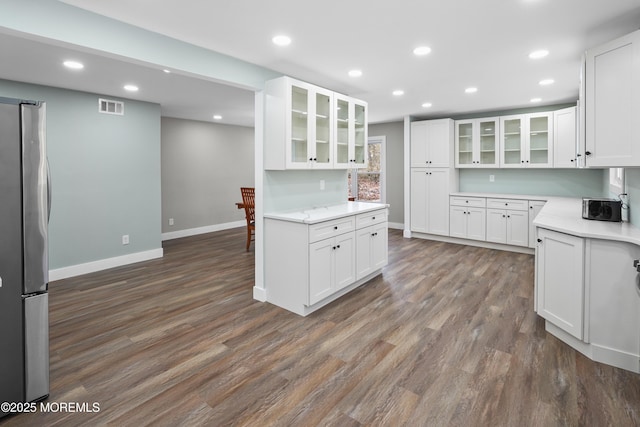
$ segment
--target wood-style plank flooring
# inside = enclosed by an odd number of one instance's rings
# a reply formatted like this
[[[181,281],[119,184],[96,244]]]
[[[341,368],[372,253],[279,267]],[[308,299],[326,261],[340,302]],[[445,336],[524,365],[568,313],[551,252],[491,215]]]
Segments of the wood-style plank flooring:
[[[640,426],[640,375],[592,362],[544,331],[544,323],[533,311],[533,256],[416,239],[403,239],[399,231],[390,231],[390,263],[379,277],[305,319],[252,297],[254,254],[245,252],[245,229],[236,229],[164,242],[165,258],[51,283],[50,292],[51,394],[47,402],[99,403],[99,413],[54,412],[17,415],[0,420],[1,426],[90,426],[108,424],[117,426],[174,425],[197,426],[354,426],[367,425],[408,426]]]

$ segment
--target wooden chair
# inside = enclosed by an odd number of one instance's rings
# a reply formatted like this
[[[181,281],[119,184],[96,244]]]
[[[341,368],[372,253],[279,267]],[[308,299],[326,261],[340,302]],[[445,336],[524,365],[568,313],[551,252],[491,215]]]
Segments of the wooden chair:
[[[241,191],[243,203],[245,211],[245,215],[247,223],[247,236],[246,251],[249,251],[250,246],[252,238],[252,234],[255,234],[255,189],[248,187],[241,187]]]

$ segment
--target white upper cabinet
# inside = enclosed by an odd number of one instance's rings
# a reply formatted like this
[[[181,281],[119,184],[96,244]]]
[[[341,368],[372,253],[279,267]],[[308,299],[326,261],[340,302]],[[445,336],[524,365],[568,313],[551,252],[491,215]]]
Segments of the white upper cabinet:
[[[587,51],[584,94],[585,113],[586,167],[617,167],[640,166],[640,128],[637,121],[640,116],[640,30]]]
[[[549,168],[553,166],[553,112],[544,112],[500,117],[501,152],[500,161],[500,166],[505,168],[526,167],[532,167]]]
[[[335,127],[335,162],[336,168],[359,168],[366,167],[367,163],[367,103],[353,98],[338,94],[334,94]]]
[[[451,154],[452,148],[451,139],[453,135],[453,121],[448,119],[411,122],[411,167],[451,167]]]
[[[495,168],[499,166],[499,117],[455,121],[455,167],[462,168],[471,168],[488,167]]]
[[[303,169],[341,169],[366,166],[367,125],[367,108],[365,103],[310,84],[286,77],[282,77],[265,83],[264,166],[266,170]]]
[[[555,168],[574,168],[578,165],[577,150],[577,136],[576,107],[571,107],[554,111],[553,121],[554,129],[554,154],[553,159]]]

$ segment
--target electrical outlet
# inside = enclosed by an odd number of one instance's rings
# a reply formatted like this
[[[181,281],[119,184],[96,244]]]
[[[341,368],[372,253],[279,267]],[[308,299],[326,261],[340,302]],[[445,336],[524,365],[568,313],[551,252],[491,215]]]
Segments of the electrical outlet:
[[[168,223],[169,226],[173,226],[174,224],[174,218],[169,218]]]
[[[129,243],[129,235],[123,235],[122,238],[122,245],[128,245]]]
[[[495,176],[493,175],[489,175],[489,180],[490,182],[494,182],[495,180]]]

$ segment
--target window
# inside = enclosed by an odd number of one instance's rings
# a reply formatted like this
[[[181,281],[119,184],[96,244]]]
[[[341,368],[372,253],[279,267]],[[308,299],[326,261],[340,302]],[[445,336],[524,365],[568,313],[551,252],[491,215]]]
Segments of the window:
[[[361,201],[385,202],[385,184],[384,176],[386,136],[368,137],[368,164],[367,168],[349,170],[348,177],[349,181],[348,185],[349,191],[349,196]]]
[[[614,194],[619,195],[625,192],[624,189],[624,168],[610,168],[609,177],[609,191]]]

